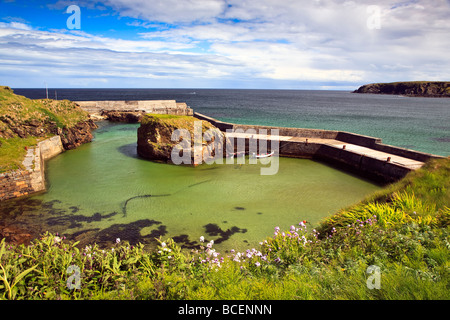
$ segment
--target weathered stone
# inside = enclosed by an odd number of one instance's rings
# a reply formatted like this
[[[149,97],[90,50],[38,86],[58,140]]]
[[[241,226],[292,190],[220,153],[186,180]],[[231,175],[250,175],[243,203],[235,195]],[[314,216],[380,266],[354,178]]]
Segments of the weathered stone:
[[[353,92],[355,93],[387,94],[402,95],[424,97],[450,97],[450,82],[438,81],[412,81],[408,82],[379,83],[368,84],[364,85]]]
[[[213,159],[216,155],[221,156],[223,152],[224,134],[217,128],[207,121],[203,121],[190,116],[170,116],[146,115],[142,118],[140,127],[138,130],[138,142],[137,151],[140,156],[147,159],[167,162],[172,164],[172,152],[174,147],[183,145],[183,149],[190,153],[190,162],[185,164],[199,164],[205,159],[205,155],[210,155]],[[185,130],[189,133],[189,137],[176,136],[176,130]],[[196,124],[200,130],[194,135],[194,131]],[[180,151],[179,156],[183,156],[183,151]]]

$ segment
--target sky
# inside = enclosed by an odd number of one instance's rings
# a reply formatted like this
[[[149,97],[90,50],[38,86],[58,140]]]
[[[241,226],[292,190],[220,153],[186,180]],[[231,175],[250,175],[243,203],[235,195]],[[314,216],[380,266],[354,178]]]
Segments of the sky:
[[[353,90],[366,83],[421,80],[450,81],[450,0],[381,1],[309,0],[144,0],[67,1],[0,0],[0,84],[16,88],[164,88],[215,88]]]

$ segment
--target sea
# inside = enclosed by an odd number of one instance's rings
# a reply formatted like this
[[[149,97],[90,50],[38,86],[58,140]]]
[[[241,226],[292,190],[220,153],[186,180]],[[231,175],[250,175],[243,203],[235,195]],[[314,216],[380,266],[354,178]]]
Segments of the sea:
[[[241,124],[248,124],[335,130],[344,131],[381,138],[383,143],[442,156],[450,156],[450,98],[424,98],[393,95],[359,94],[346,91],[298,90],[260,90],[238,89],[55,89],[48,88],[48,97],[54,99],[67,99],[76,101],[97,100],[175,100],[179,102],[185,102],[195,111],[223,121]],[[45,89],[22,89],[16,88],[15,93],[34,99],[46,98],[47,93]]]

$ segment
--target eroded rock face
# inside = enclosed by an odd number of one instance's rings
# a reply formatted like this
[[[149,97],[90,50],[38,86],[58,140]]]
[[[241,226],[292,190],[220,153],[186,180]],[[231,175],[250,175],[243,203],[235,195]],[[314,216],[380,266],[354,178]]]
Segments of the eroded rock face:
[[[223,157],[225,137],[223,133],[209,122],[200,120],[191,116],[155,115],[148,114],[143,117],[141,121],[141,125],[138,131],[138,143],[137,150],[139,155],[146,159],[178,164],[177,161],[183,160],[182,164],[199,164],[207,160],[212,160],[216,157]]]
[[[107,120],[114,122],[135,123],[136,123],[140,122],[142,118],[145,113],[144,111],[117,111],[105,110],[102,112],[102,116]]]
[[[355,93],[387,94],[401,95],[423,97],[450,97],[450,82],[426,81],[413,81],[411,82],[405,82],[383,83],[376,83],[364,85],[353,92]]]
[[[81,145],[89,142],[93,140],[92,130],[96,129],[97,125],[90,119],[89,120],[80,122],[74,126],[69,128],[64,128],[62,129],[58,128],[57,132],[60,137],[65,150],[69,150],[77,148]]]

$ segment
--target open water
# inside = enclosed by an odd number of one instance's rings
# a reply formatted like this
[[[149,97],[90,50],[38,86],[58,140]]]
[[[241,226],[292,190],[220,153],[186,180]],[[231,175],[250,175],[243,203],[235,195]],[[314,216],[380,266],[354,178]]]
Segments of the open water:
[[[196,111],[221,120],[235,123],[323,129],[347,131],[380,138],[384,143],[415,150],[450,157],[450,98],[415,98],[390,95],[356,94],[344,91],[278,90],[240,90],[208,89],[49,89],[49,98],[67,99],[72,100],[147,100],[170,99],[185,102]],[[46,94],[45,89],[14,89],[16,93],[32,98],[45,98]]]

